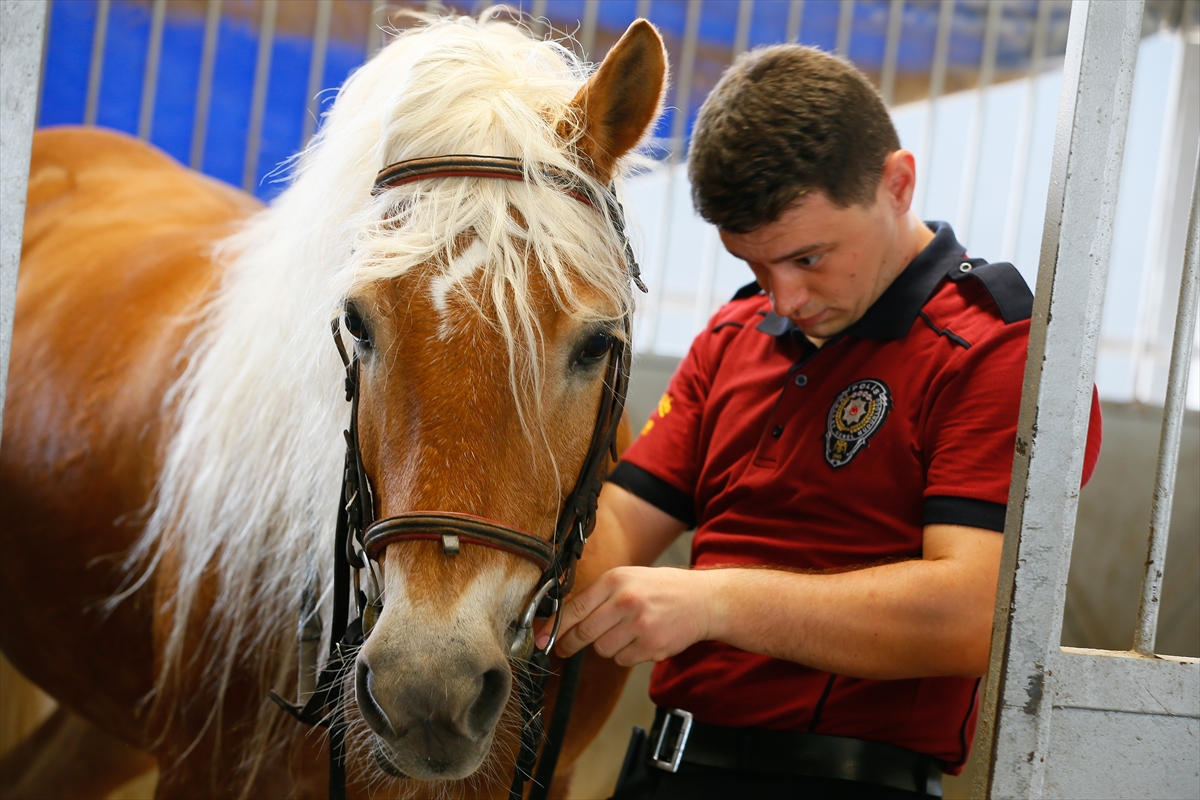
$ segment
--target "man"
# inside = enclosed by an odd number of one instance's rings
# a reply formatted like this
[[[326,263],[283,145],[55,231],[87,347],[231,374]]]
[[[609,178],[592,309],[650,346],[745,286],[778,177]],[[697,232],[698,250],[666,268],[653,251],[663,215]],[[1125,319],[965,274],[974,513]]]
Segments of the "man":
[[[623,665],[656,661],[650,695],[661,709],[648,748],[656,766],[620,788],[619,797],[841,796],[896,797],[939,796],[941,771],[960,772],[973,735],[979,678],[986,670],[1032,296],[1013,266],[969,258],[946,223],[922,223],[910,208],[916,177],[913,155],[902,149],[884,105],[865,77],[846,62],[809,48],[785,45],[745,53],[725,74],[699,113],[689,163],[696,208],[719,232],[728,251],[747,262],[756,280],[716,314],[681,364],[655,414],[606,483],[579,585],[600,577],[565,603],[558,653],[566,656],[588,645]],[[648,566],[681,532],[695,525],[690,571]],[[1094,406],[1084,477],[1089,476],[1099,448],[1098,406]]]

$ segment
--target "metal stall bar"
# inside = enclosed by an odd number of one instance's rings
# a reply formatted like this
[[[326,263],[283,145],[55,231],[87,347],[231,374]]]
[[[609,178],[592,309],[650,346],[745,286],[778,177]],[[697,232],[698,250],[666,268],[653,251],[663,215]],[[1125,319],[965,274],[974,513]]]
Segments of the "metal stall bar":
[[[991,757],[984,777],[988,796],[1040,798],[1044,793],[1054,687],[1050,659],[1059,656],[1064,599],[1093,390],[1097,346],[1142,14],[1142,4],[1087,1],[1076,3],[1071,16],[1040,263],[1017,433],[990,657],[978,746]]]
[[[107,29],[110,7],[110,0],[99,0],[96,9],[96,18],[93,37],[84,119],[84,125],[96,125],[99,97],[102,78]]]
[[[675,113],[672,123],[667,155],[662,168],[666,170],[664,195],[656,225],[657,237],[654,258],[653,280],[649,287],[650,295],[647,299],[647,313],[642,328],[647,350],[653,352],[662,306],[669,248],[676,172],[684,154],[687,121],[690,110],[691,85],[695,62],[702,0],[688,0],[684,40],[675,100]]]
[[[836,54],[844,58],[849,58],[849,50],[853,26],[854,12],[854,0],[840,0],[839,9],[839,16],[836,45]]]
[[[754,0],[739,0],[738,14],[732,53],[732,59],[735,59],[748,48],[749,37],[754,7]]]
[[[384,15],[386,0],[372,0],[367,21],[366,46],[365,50],[367,61],[371,58],[382,48],[384,40],[384,33],[380,26],[381,19]]]
[[[599,0],[586,0],[580,34],[580,42],[584,59],[592,59],[595,45],[597,22],[599,6]]]
[[[530,14],[533,19],[531,23],[531,32],[537,38],[542,38],[549,32],[550,27],[545,18],[547,4],[547,0],[534,0],[531,7]]]
[[[713,225],[705,224],[700,263],[700,272],[697,282],[697,292],[693,313],[693,329],[701,331],[710,314],[715,290],[717,260],[722,249],[718,229]],[[731,56],[731,63],[747,49],[753,14],[754,0],[739,0],[738,14]]]
[[[928,96],[928,112],[917,165],[918,175],[922,174],[922,170],[930,170],[935,134],[937,101],[944,89],[949,50],[950,35],[953,21],[955,0],[939,0],[940,4],[936,31],[935,48],[932,66]],[[918,178],[913,206],[919,216],[925,215],[925,206],[930,180],[922,180]]]
[[[638,0],[636,8],[636,16],[639,18],[649,19],[651,4],[651,0]]]
[[[881,94],[886,105],[890,107],[894,104],[895,94],[895,83],[899,46],[902,30],[905,4],[903,0],[890,0],[889,7],[889,13],[880,83]]]
[[[192,168],[198,171],[202,170],[211,100],[211,93],[217,46],[222,0],[208,0],[201,62],[198,82],[194,124],[189,163]]]
[[[11,346],[32,140],[42,64],[44,37],[48,16],[47,0],[0,0],[0,107],[5,110],[0,116],[0,412],[4,406]],[[0,437],[2,433],[2,414],[0,414]]]
[[[1157,462],[1147,556],[1133,650],[1144,655],[1153,655],[1156,636],[1159,608],[1178,463],[1192,346],[1196,321],[1198,260],[1200,256],[1200,222],[1198,209],[1200,192],[1200,154],[1198,152],[1193,186],[1186,248],[1164,408],[1164,416]]]
[[[253,193],[259,155],[274,38],[274,33],[278,0],[264,0],[261,13],[257,60],[252,94],[250,124],[247,135],[242,187],[245,191]]]
[[[45,23],[43,29],[43,40],[38,79],[39,87],[44,85],[45,67],[46,60],[45,55],[49,43],[51,32],[51,25],[53,14],[53,0],[46,0]],[[39,126],[41,121],[42,99],[42,93],[39,88],[36,100],[34,127]],[[2,400],[0,400],[0,414],[2,414]]]
[[[789,43],[798,43],[800,34],[804,9],[804,0],[790,0],[788,16],[786,26],[786,41]]]
[[[1000,256],[1001,260],[1011,262],[1015,259],[1020,228],[1033,134],[1033,122],[1037,90],[1037,78],[1041,73],[1044,63],[1050,16],[1053,8],[1053,0],[1040,0],[1038,7],[1030,56],[1029,72],[1016,134],[1016,150],[1013,160]]]
[[[312,57],[308,76],[306,110],[302,129],[301,146],[306,146],[314,130],[320,111],[320,103],[319,94],[323,86],[326,59],[329,37],[332,0],[318,0],[314,25]]]
[[[149,142],[152,130],[164,25],[166,8],[166,0],[154,0],[152,8],[152,18],[143,83],[138,129],[138,137]]]
[[[993,0],[988,4],[984,32],[984,38],[978,84],[976,90],[975,107],[971,122],[964,168],[961,178],[957,217],[959,241],[969,241],[975,200],[977,189],[976,180],[980,163],[983,132],[986,121],[987,99],[986,92],[994,78],[996,64],[999,33],[1005,1]]]
[[[1191,74],[1197,71],[1195,61],[1188,58],[1188,51],[1194,47],[1183,40],[1175,45],[1166,91],[1167,102],[1160,126],[1157,161],[1146,229],[1142,274],[1130,351],[1128,374],[1135,402],[1155,401],[1157,378],[1161,368],[1166,321],[1164,312],[1169,306],[1169,298],[1164,296],[1169,280],[1167,264],[1175,206],[1183,207],[1179,189],[1186,189],[1183,180],[1187,173],[1191,154],[1190,143],[1182,132],[1188,116],[1189,99],[1185,95],[1185,85],[1194,79]]]

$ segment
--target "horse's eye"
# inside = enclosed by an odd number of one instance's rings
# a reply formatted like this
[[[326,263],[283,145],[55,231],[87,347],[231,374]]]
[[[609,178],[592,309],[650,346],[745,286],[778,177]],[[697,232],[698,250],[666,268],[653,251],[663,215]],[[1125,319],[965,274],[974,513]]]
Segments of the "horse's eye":
[[[364,321],[355,307],[351,305],[346,307],[345,314],[345,321],[346,329],[355,340],[361,344],[369,345],[369,335]]]
[[[594,363],[604,357],[611,350],[613,343],[613,337],[608,334],[594,334],[586,339],[577,356],[577,362],[584,364]]]

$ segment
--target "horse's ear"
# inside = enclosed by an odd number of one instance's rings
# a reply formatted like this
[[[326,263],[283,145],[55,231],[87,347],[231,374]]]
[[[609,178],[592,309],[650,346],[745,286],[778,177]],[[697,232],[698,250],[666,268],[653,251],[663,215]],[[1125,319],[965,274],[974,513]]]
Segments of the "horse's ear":
[[[587,169],[602,183],[609,183],[616,161],[636,146],[647,133],[659,115],[667,82],[667,59],[662,39],[653,25],[643,18],[632,23],[626,32],[607,54],[596,71],[576,95],[564,126],[580,125],[582,130],[566,127],[559,129],[564,138],[574,141]]]

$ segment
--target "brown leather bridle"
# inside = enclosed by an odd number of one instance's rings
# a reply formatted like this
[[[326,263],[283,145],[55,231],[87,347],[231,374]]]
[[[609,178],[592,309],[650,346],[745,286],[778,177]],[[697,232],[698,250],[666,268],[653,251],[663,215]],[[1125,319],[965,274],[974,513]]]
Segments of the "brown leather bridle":
[[[593,527],[607,459],[617,460],[616,435],[625,402],[630,363],[631,318],[627,312],[622,320],[624,335],[613,337],[604,375],[604,386],[589,448],[574,487],[564,502],[550,542],[496,520],[455,512],[436,510],[410,511],[375,521],[374,496],[362,460],[358,437],[359,361],[356,352],[348,352],[341,338],[339,319],[332,320],[333,337],[345,368],[346,399],[351,403],[350,427],[344,432],[347,446],[336,530],[334,603],[330,655],[304,705],[290,703],[271,691],[271,699],[303,723],[330,728],[330,797],[337,800],[345,795],[344,725],[341,676],[378,618],[383,603],[373,565],[388,545],[412,540],[438,540],[446,557],[456,556],[464,545],[490,547],[536,563],[543,572],[514,624],[510,655],[515,660],[522,711],[521,743],[509,798],[519,800],[536,763],[539,770],[533,793],[543,795],[551,780],[572,700],[559,695],[549,740],[537,764],[543,729],[541,709],[550,651],[558,634],[558,615],[546,646],[537,649],[532,630],[534,618],[549,618],[573,586],[577,563]],[[630,279],[644,292],[645,288],[625,230],[624,213],[611,189],[598,196],[591,187],[562,170],[542,163],[528,167],[521,159],[495,156],[453,155],[400,161],[378,172],[372,194],[415,181],[448,176],[526,180],[528,171],[536,172],[556,189],[605,214],[621,238]],[[568,661],[562,687],[577,684],[582,652]],[[348,623],[352,576],[358,617]],[[312,615],[315,592],[310,591],[300,620]],[[377,752],[376,759],[385,770],[389,767]],[[366,572],[365,591],[361,585],[360,571]]]

